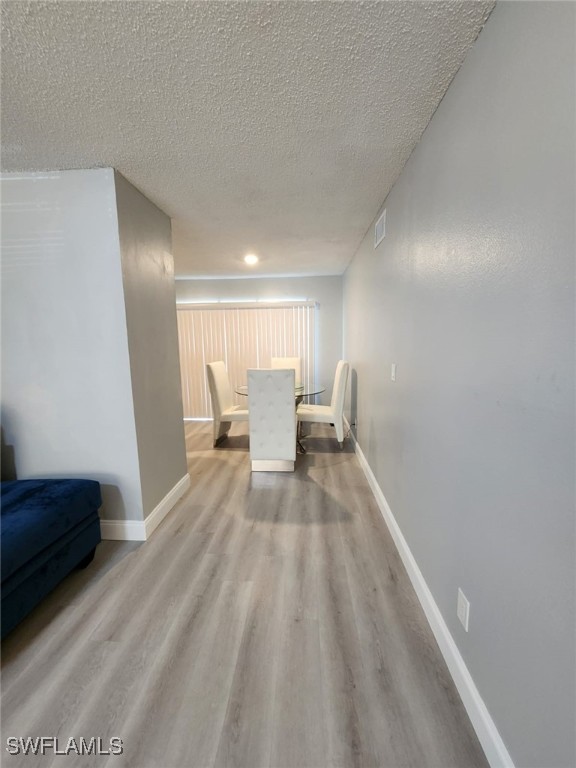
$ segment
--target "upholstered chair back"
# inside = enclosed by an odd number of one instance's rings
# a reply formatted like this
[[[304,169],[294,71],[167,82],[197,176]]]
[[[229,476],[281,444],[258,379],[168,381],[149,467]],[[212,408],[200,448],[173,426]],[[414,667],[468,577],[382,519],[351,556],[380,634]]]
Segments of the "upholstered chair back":
[[[296,384],[302,384],[301,361],[301,357],[271,357],[271,369],[293,369],[295,372],[295,380]]]
[[[343,360],[340,360],[337,365],[335,375],[331,401],[331,407],[336,413],[343,414],[345,395],[349,370],[349,363]]]
[[[247,373],[248,377],[248,401],[250,444],[250,454],[253,471],[293,471],[296,451],[295,373],[293,369],[249,369]]]
[[[218,361],[207,364],[207,376],[212,403],[213,410],[215,418],[234,405],[232,391],[224,361]]]

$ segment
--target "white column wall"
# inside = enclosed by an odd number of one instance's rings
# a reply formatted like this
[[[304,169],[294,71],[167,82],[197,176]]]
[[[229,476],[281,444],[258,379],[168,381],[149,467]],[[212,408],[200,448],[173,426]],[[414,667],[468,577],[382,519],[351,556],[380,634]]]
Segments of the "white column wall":
[[[18,478],[43,477],[88,477],[101,482],[104,501],[101,517],[120,520],[142,520],[143,510],[129,361],[113,170],[107,169],[56,172],[3,174],[1,178],[2,204],[2,421],[5,442],[13,447]]]
[[[180,376],[173,261],[171,250],[171,223],[169,218],[124,178],[115,172],[115,186],[127,327],[133,399],[136,427],[144,516],[148,517],[177,485],[187,488],[189,483],[186,456]]]

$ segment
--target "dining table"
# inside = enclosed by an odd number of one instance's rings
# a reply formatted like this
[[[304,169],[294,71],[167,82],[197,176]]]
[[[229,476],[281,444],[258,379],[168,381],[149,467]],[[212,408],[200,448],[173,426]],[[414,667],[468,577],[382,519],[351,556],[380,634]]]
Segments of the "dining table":
[[[322,393],[325,391],[325,387],[318,385],[313,385],[295,384],[295,399],[298,405],[302,398],[317,395]],[[248,385],[237,385],[235,388],[235,392],[239,395],[244,396],[248,396]]]
[[[303,398],[321,394],[325,391],[325,387],[313,384],[309,385],[298,383],[295,386],[295,408],[302,402]],[[248,385],[237,385],[234,391],[239,395],[244,396],[248,396]],[[298,426],[297,445],[301,453],[306,453],[306,450],[301,441],[302,436],[300,430],[300,423]]]

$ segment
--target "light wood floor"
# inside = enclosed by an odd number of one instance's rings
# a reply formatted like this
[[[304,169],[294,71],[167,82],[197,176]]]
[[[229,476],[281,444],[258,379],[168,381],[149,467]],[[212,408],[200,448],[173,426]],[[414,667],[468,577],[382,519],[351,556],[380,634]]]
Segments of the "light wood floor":
[[[102,542],[91,566],[70,576],[2,645],[3,766],[107,766],[201,768],[210,766],[281,767],[468,768],[487,764],[350,444],[341,453],[329,426],[314,425],[307,454],[298,456],[295,474],[250,473],[246,424],[233,425],[230,439],[215,451],[211,447],[211,424],[190,422],[185,428],[192,489],[145,544]],[[124,756],[16,757],[5,753],[7,736],[58,736],[63,743],[70,737],[121,737]]]

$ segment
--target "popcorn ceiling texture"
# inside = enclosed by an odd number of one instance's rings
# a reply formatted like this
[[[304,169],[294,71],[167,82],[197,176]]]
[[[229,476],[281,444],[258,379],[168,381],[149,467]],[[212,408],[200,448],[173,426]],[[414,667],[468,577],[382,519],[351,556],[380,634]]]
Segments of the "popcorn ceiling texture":
[[[173,219],[173,244],[177,275],[337,274],[343,272],[494,5],[490,2],[225,2],[35,2],[2,3],[2,170],[10,171],[113,166]],[[262,257],[256,273],[239,260],[249,249]]]

